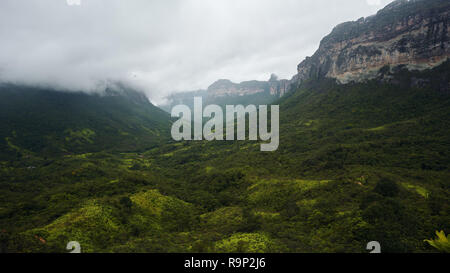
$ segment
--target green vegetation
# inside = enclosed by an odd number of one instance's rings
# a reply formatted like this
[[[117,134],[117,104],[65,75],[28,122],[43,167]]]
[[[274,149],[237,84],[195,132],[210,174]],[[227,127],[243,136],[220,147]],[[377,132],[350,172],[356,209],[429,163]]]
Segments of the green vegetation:
[[[165,116],[159,116],[149,104],[123,103],[119,110],[107,110],[118,103],[120,97],[95,98],[97,108],[107,112],[94,117],[75,112],[59,120],[62,112],[50,104],[44,104],[36,118],[14,110],[17,105],[11,99],[1,111],[6,126],[1,130],[0,197],[0,250],[7,252],[66,252],[65,247],[69,241],[79,241],[83,252],[364,252],[368,241],[380,241],[383,252],[432,252],[445,250],[444,233],[438,233],[439,239],[426,241],[437,229],[449,233],[450,213],[450,95],[440,89],[442,77],[448,80],[450,68],[449,62],[433,70],[422,72],[398,72],[396,85],[374,81],[368,83],[340,85],[324,80],[307,82],[280,100],[280,149],[272,153],[261,153],[256,142],[172,142],[162,125],[171,121]],[[430,85],[419,88],[411,85],[411,77],[430,79]],[[44,92],[41,99],[47,102],[64,95]],[[30,101],[23,92],[19,102]],[[32,95],[40,98],[38,91]]]
[[[170,118],[168,114],[149,103],[143,94],[121,87],[116,90],[108,89],[104,95],[89,95],[82,93],[57,92],[45,89],[24,87],[8,84],[0,84],[0,137],[0,159],[5,161],[20,160],[24,157],[53,157],[91,152],[114,151],[114,152],[146,150],[167,141],[169,137]]]
[[[436,239],[426,240],[425,241],[429,243],[432,246],[442,252],[449,253],[450,253],[450,235],[446,237],[444,231],[439,231],[441,232],[436,231],[437,238]]]

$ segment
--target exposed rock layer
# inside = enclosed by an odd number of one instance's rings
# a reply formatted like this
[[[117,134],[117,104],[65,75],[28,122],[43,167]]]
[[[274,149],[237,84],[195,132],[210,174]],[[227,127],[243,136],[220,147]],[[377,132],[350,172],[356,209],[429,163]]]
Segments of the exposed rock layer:
[[[377,77],[381,68],[386,67],[404,66],[411,70],[414,69],[421,70],[434,67],[446,61],[450,56],[450,27],[449,23],[450,15],[450,0],[396,0],[373,16],[341,24],[335,27],[332,32],[321,41],[319,48],[312,57],[308,57],[298,65],[298,72],[291,82],[298,84],[307,79],[324,77],[336,79],[339,83],[347,83],[353,81],[358,82]]]
[[[245,96],[268,92],[270,95],[280,97],[284,95],[287,89],[289,84],[289,80],[278,80],[276,75],[272,74],[269,81],[247,81],[239,83],[234,83],[229,80],[218,80],[207,88],[208,96],[213,97],[238,96]]]

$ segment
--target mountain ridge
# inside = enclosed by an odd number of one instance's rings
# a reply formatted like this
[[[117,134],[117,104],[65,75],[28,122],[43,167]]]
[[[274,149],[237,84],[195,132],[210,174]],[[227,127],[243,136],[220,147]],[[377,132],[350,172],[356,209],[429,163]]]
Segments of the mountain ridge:
[[[255,80],[245,81],[239,83],[235,83],[228,79],[220,79],[211,84],[206,90],[200,90],[174,93],[167,97],[167,103],[162,105],[161,108],[170,113],[172,107],[179,104],[184,104],[193,107],[193,97],[203,97],[204,103],[211,104],[215,104],[223,106],[227,104],[242,104],[246,105],[251,104],[269,104],[284,96],[289,91],[290,85],[290,81],[285,79],[279,79],[275,74],[271,74],[269,81],[259,81]]]
[[[182,141],[178,142],[159,136],[170,122],[168,115],[156,110],[138,94],[123,97],[122,90],[108,90],[104,96],[91,96],[34,90],[37,96],[13,96],[0,90],[0,147],[11,155],[0,162],[0,252],[66,252],[67,242],[78,241],[84,252],[106,252],[245,253],[366,252],[367,242],[375,240],[381,244],[383,252],[437,252],[424,240],[434,236],[436,230],[450,232],[450,59],[441,64],[418,71],[405,66],[381,67],[372,79],[362,78],[344,83],[313,69],[286,94],[274,102],[280,105],[280,146],[276,152],[261,153],[258,141]],[[258,97],[258,93],[246,96],[226,96],[215,103],[257,103],[266,99],[274,100],[266,90],[267,97]],[[408,3],[404,1],[396,1],[381,12],[387,23],[398,19],[392,11]],[[357,35],[352,26],[368,26],[361,22],[341,25],[344,34]],[[233,88],[229,81],[220,81],[217,88]],[[208,90],[200,90],[191,94],[207,96]],[[334,39],[346,40],[347,36],[338,33]],[[35,136],[39,141],[26,143]],[[142,123],[151,130],[141,130]],[[277,82],[276,76],[268,82]]]
[[[170,118],[168,114],[150,103],[146,96],[142,93],[121,85],[106,87],[103,92],[90,94],[79,92],[64,92],[46,88],[23,86],[3,83],[0,87],[0,120],[2,124],[0,135],[1,156],[6,158],[28,154],[39,153],[58,154],[95,151],[103,149],[137,149],[144,147],[149,147],[168,137],[168,128],[170,124]],[[20,128],[16,124],[21,124]]]
[[[317,51],[312,56],[307,58],[298,65],[296,74],[291,81],[295,85],[312,78],[329,78],[336,79],[339,83],[360,82],[378,77],[380,69],[384,67],[391,69],[400,65],[406,66],[410,70],[421,70],[432,68],[445,62],[450,56],[450,26],[447,22],[450,18],[450,2],[441,0],[396,0],[374,15],[351,22],[347,22],[337,25],[330,34],[323,38]]]

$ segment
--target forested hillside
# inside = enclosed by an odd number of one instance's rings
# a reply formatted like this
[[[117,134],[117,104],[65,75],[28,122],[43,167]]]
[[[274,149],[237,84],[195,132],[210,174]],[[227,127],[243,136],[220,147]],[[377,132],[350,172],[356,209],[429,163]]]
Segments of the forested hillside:
[[[8,84],[0,84],[0,252],[66,252],[67,242],[80,242],[82,252],[245,252],[276,253],[365,252],[368,241],[379,241],[382,252],[404,253],[449,251],[448,239],[450,228],[450,29],[448,25],[450,3],[442,0],[396,0],[373,16],[341,24],[322,40],[316,53],[300,63],[296,75],[289,81],[272,78],[267,82],[246,82],[237,84],[224,80],[216,82],[211,90],[218,104],[257,104],[272,103],[280,106],[280,145],[276,152],[260,152],[260,141],[174,141],[170,136],[171,119],[169,114],[151,104],[145,95],[118,83],[94,94]],[[195,94],[205,95],[206,90],[177,97],[183,103]]]
[[[63,251],[66,243],[73,240],[79,241],[86,252],[206,252],[364,252],[367,241],[378,240],[386,252],[411,252],[436,251],[423,240],[433,237],[436,230],[449,230],[449,123],[450,94],[434,88],[435,79],[448,79],[449,62],[433,70],[420,73],[401,71],[394,76],[400,81],[396,84],[375,81],[358,84],[338,85],[330,81],[309,81],[280,101],[281,113],[281,138],[279,151],[272,153],[261,153],[257,142],[174,142],[140,152],[93,152],[43,158],[38,154],[31,169],[27,160],[2,161],[1,178],[1,218],[3,248],[9,251]],[[412,78],[429,79],[430,85],[417,87]]]
[[[107,88],[103,92],[90,95],[79,92],[62,92],[48,88],[40,88],[14,85],[10,84],[1,84],[0,89],[0,145],[0,158],[10,159],[42,155],[49,156],[84,152],[112,150],[135,150],[149,148],[169,138],[170,116],[150,103],[144,94],[118,84]]]

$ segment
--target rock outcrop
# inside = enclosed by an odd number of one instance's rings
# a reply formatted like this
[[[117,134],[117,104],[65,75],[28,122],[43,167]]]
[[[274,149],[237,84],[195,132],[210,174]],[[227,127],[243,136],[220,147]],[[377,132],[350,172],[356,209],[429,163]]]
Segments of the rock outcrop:
[[[269,104],[286,94],[289,89],[291,82],[285,79],[279,80],[275,74],[272,74],[269,81],[245,81],[237,84],[226,79],[219,80],[210,85],[207,90],[202,90],[187,92],[180,92],[168,95],[166,104],[160,105],[163,110],[170,112],[173,106],[180,104],[184,104],[193,107],[193,101],[194,97],[202,97],[205,104],[216,104],[220,105],[233,104]]]
[[[291,81],[285,80],[278,80],[278,77],[274,74],[272,74],[271,77],[268,82],[269,87],[269,91],[271,95],[281,97],[289,90],[290,82]]]
[[[398,0],[393,2],[380,11],[376,15],[354,21],[341,24],[335,27],[332,32],[321,41],[319,48],[313,56],[307,58],[298,65],[298,73],[292,80],[292,84],[299,84],[307,79],[328,78],[336,79],[340,83],[359,82],[378,77],[381,68],[390,69],[401,65],[411,70],[422,70],[434,67],[443,63],[450,57],[450,0]]]
[[[278,80],[278,77],[272,73],[270,80],[268,81],[245,81],[238,84],[225,79],[219,80],[209,86],[207,90],[208,96],[218,98],[216,97],[237,96],[246,96],[258,94],[263,93],[270,93],[270,95],[280,97],[284,95],[287,89],[289,81],[287,80]]]

